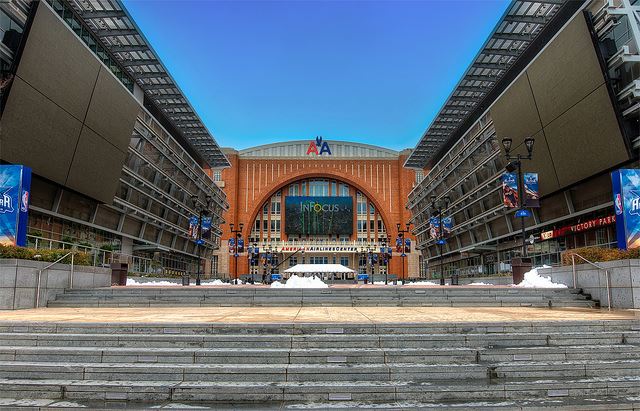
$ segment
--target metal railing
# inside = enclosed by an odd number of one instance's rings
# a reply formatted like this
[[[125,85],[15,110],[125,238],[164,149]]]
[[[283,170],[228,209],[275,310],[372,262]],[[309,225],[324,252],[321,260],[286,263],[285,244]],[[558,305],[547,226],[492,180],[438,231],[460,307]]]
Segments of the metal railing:
[[[582,256],[576,253],[572,253],[571,256],[572,261],[573,283],[573,288],[577,290],[577,277],[576,268],[575,257],[578,257],[585,262],[592,266],[604,271],[605,275],[607,293],[608,305],[608,310],[611,311],[611,298],[610,279],[610,275],[609,270],[595,263],[588,260]]]
[[[43,268],[38,270],[36,289],[35,304],[35,308],[39,308],[40,297],[41,281],[41,277],[43,272],[66,258],[66,257],[71,256],[71,263],[69,283],[69,288],[72,289],[73,287],[74,262],[74,256],[75,252],[71,251]]]

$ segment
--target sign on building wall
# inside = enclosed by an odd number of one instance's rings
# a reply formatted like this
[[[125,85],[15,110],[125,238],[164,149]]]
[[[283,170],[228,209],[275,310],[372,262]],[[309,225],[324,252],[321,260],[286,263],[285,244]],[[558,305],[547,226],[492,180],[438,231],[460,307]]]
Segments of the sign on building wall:
[[[315,141],[312,140],[309,144],[306,154],[311,155],[321,156],[326,154],[327,155],[332,155],[329,145],[325,140],[324,142],[322,137],[316,137]]]
[[[614,207],[616,216],[617,245],[621,249],[627,249],[640,248],[640,170],[636,169],[620,169],[611,173],[612,181]]]
[[[590,220],[552,230],[542,232],[540,237],[543,241],[568,235],[574,233],[584,232],[592,229],[604,227],[615,223],[616,219],[615,215],[610,215],[612,216],[603,217]]]
[[[351,235],[353,231],[353,197],[329,197],[307,196],[287,196],[285,199],[285,231],[287,235],[295,234],[306,235]]]
[[[5,245],[9,245],[26,246],[26,238],[28,222],[28,212],[30,197],[31,173],[31,169],[27,167],[19,165],[1,165],[0,171],[0,244]]]

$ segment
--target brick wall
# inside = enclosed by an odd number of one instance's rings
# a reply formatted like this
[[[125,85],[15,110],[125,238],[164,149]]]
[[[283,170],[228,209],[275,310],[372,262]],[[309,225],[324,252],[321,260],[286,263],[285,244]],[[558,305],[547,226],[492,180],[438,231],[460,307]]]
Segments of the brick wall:
[[[404,224],[410,219],[410,212],[406,208],[407,198],[415,183],[415,171],[403,168],[407,155],[403,153],[396,158],[351,159],[341,158],[277,158],[241,157],[236,150],[224,150],[232,166],[222,171],[223,188],[230,204],[230,209],[224,216],[226,222],[223,226],[221,253],[225,253],[227,249],[226,242],[231,236],[229,223],[233,223],[236,230],[241,222],[243,226],[242,236],[246,239],[250,236],[252,224],[264,203],[281,188],[296,181],[312,178],[327,178],[343,182],[358,190],[371,200],[380,214],[387,229],[387,236],[393,240],[397,237],[396,223]],[[219,273],[235,273],[234,258],[220,257]],[[391,262],[390,273],[402,273],[401,258],[394,252],[394,257]],[[238,257],[238,274],[248,273],[247,257]],[[418,275],[417,264],[405,261],[405,272],[409,271],[412,278]],[[355,230],[351,239],[356,238]],[[415,245],[414,237],[409,235]]]

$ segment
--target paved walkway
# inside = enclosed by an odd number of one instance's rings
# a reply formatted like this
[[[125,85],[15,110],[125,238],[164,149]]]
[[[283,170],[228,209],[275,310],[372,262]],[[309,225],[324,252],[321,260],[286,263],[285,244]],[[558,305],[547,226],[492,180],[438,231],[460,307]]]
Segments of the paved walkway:
[[[174,323],[432,323],[487,322],[579,321],[640,319],[640,312],[632,310],[620,310],[614,311],[574,308],[560,308],[556,309],[521,307],[322,307],[159,307],[157,308],[47,308],[7,311],[0,311],[0,321],[75,322],[97,322]]]

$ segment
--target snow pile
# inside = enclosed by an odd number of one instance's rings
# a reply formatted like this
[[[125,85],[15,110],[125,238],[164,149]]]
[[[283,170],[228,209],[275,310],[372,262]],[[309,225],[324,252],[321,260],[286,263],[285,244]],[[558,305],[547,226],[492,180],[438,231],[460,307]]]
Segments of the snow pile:
[[[180,283],[167,281],[155,281],[143,282],[139,282],[131,278],[127,278],[127,282],[126,285],[129,286],[176,286],[181,285]]]
[[[383,281],[376,281],[372,284],[377,285],[385,285],[385,282]],[[387,284],[387,285],[392,286],[394,286],[393,281],[391,281],[389,280]]]
[[[328,285],[319,278],[315,276],[311,277],[300,277],[294,275],[289,278],[285,283],[283,283],[276,281],[271,284],[271,288],[328,288]]]
[[[493,285],[493,284],[481,282],[473,282],[468,285],[474,286],[478,286]]]
[[[550,277],[543,277],[538,274],[538,269],[543,268],[552,268],[549,266],[545,265],[542,267],[537,267],[525,273],[523,281],[513,287],[534,288],[568,288],[566,285],[552,282]]]
[[[201,283],[202,285],[213,286],[229,285],[230,284],[217,279],[213,280],[207,281],[202,281]]]
[[[417,282],[412,282],[405,284],[408,286],[413,286],[430,285],[439,285],[439,283],[432,282],[430,281],[415,281]]]

